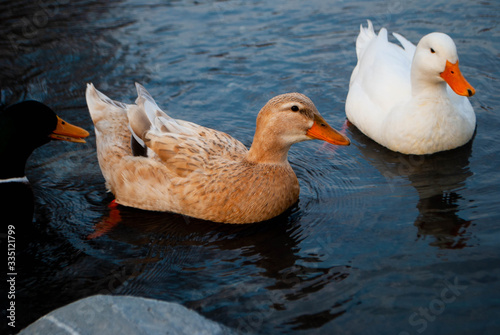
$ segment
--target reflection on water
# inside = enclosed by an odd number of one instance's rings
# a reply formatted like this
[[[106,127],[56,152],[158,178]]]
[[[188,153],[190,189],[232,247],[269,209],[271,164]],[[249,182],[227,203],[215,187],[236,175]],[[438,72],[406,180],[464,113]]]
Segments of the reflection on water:
[[[444,284],[457,281],[468,288],[427,324],[426,333],[472,333],[498,327],[498,288],[500,283],[498,188],[500,100],[495,89],[499,82],[500,11],[496,2],[444,1],[321,1],[278,0],[270,2],[226,1],[155,1],[144,4],[133,0],[105,1],[0,1],[0,105],[34,97],[53,107],[62,118],[91,131],[86,145],[51,143],[35,151],[26,168],[35,193],[35,223],[28,228],[31,236],[18,256],[19,272],[16,299],[19,330],[50,310],[92,294],[126,294],[182,303],[205,316],[246,334],[419,333],[408,319],[422,308],[433,309]],[[125,92],[117,100],[134,101],[133,81],[142,82],[170,115],[224,131],[248,145],[252,142],[257,112],[272,96],[294,90],[309,95],[330,125],[339,128],[345,120],[344,105],[350,73],[355,65],[355,40],[360,26],[367,18],[416,42],[424,34],[434,31],[447,32],[456,40],[464,73],[478,92],[471,100],[477,114],[478,128],[473,142],[462,148],[429,156],[407,156],[387,151],[350,127],[345,130],[353,141],[351,147],[333,148],[313,140],[293,146],[288,157],[302,187],[299,202],[283,215],[264,223],[238,226],[216,224],[167,213],[146,212],[120,206],[108,207],[114,197],[106,191],[95,153],[95,136],[84,98],[85,83],[92,82],[106,92]],[[7,326],[2,321],[2,335]]]
[[[101,232],[91,234],[90,243],[97,252],[103,245],[122,243],[142,249],[147,248],[141,257],[121,255],[119,259],[126,260],[134,270],[132,282],[117,289],[116,293],[129,294],[140,291],[142,295],[168,299],[173,294],[190,308],[206,311],[208,316],[226,314],[228,325],[245,332],[256,328],[255,319],[271,314],[275,311],[285,311],[302,299],[315,294],[320,294],[326,288],[332,289],[338,283],[349,277],[351,267],[347,265],[328,267],[318,267],[319,257],[300,257],[300,227],[297,222],[298,208],[293,208],[276,218],[263,223],[248,225],[227,225],[208,222],[175,214],[149,212],[121,206],[110,209],[94,227]],[[297,329],[306,329],[319,326],[346,312],[342,301],[335,304],[335,312],[328,312],[329,308],[313,314],[303,314],[302,307],[289,322]],[[183,287],[180,283],[193,277],[197,277],[195,286]],[[313,312],[318,307],[310,307]],[[240,273],[236,277],[236,268]],[[242,273],[247,278],[241,279]]]
[[[465,231],[471,222],[463,219],[459,215],[459,201],[466,201],[460,194],[460,190],[464,188],[466,180],[472,173],[469,168],[469,159],[472,148],[472,141],[462,147],[450,151],[429,155],[406,155],[390,151],[363,135],[354,125],[350,125],[350,133],[355,140],[362,155],[384,176],[391,187],[396,187],[397,183],[412,187],[418,192],[418,202],[416,206],[419,212],[413,224],[418,228],[417,237],[425,239],[426,236],[433,236],[434,240],[429,244],[441,248],[462,248],[467,246],[468,235]],[[405,185],[405,180],[410,181],[409,185]]]
[[[463,200],[458,193],[450,192],[420,200],[417,206],[420,213],[415,222],[415,225],[418,229],[420,235],[433,235],[436,240],[429,245],[437,246],[441,248],[462,248],[466,246],[468,238],[466,231],[471,222],[463,219],[457,214],[459,207],[457,200]]]

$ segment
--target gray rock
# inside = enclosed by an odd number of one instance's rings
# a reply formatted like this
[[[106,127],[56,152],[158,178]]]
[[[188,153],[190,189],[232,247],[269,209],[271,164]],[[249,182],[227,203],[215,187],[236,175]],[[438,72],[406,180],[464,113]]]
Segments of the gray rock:
[[[193,311],[186,308],[180,304],[142,298],[126,296],[115,296],[98,295],[82,299],[53,311],[37,320],[19,333],[21,335],[45,334],[58,335],[63,335],[115,334],[120,335],[155,334],[185,334],[192,335],[201,334],[229,334],[233,333],[228,328],[206,318]]]

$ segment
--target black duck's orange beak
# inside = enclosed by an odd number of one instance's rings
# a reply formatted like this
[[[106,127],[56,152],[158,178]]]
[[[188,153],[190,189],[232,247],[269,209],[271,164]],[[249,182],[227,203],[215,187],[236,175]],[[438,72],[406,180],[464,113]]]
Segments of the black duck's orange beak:
[[[77,126],[75,126],[63,120],[57,116],[57,128],[48,136],[52,139],[72,142],[79,143],[85,143],[85,140],[83,138],[87,137],[89,134],[87,131]]]

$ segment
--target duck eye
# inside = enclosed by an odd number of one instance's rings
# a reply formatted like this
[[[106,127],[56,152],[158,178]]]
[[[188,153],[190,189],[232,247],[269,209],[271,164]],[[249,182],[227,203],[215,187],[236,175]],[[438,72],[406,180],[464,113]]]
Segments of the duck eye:
[[[291,110],[295,112],[299,111],[299,107],[295,105],[294,104],[291,108]]]
[[[432,48],[430,48],[430,52],[433,53],[435,53],[435,50]]]

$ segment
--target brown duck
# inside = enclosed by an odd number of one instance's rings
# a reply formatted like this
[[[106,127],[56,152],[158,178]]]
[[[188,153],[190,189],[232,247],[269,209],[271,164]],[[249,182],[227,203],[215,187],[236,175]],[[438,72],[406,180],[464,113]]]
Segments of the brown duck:
[[[349,139],[329,126],[308,97],[298,93],[290,93],[273,97],[258,114],[256,130],[251,148],[247,149],[242,143],[225,133],[182,120],[173,119],[161,110],[143,86],[136,84],[138,97],[135,104],[126,104],[114,101],[95,89],[92,84],[88,84],[86,94],[87,103],[95,126],[98,160],[108,188],[115,196],[117,203],[127,206],[156,211],[168,211],[206,220],[228,223],[249,223],[263,221],[279,215],[296,202],[299,196],[299,182],[287,159],[289,148],[294,143],[314,139],[320,139],[336,145],[349,145]]]

